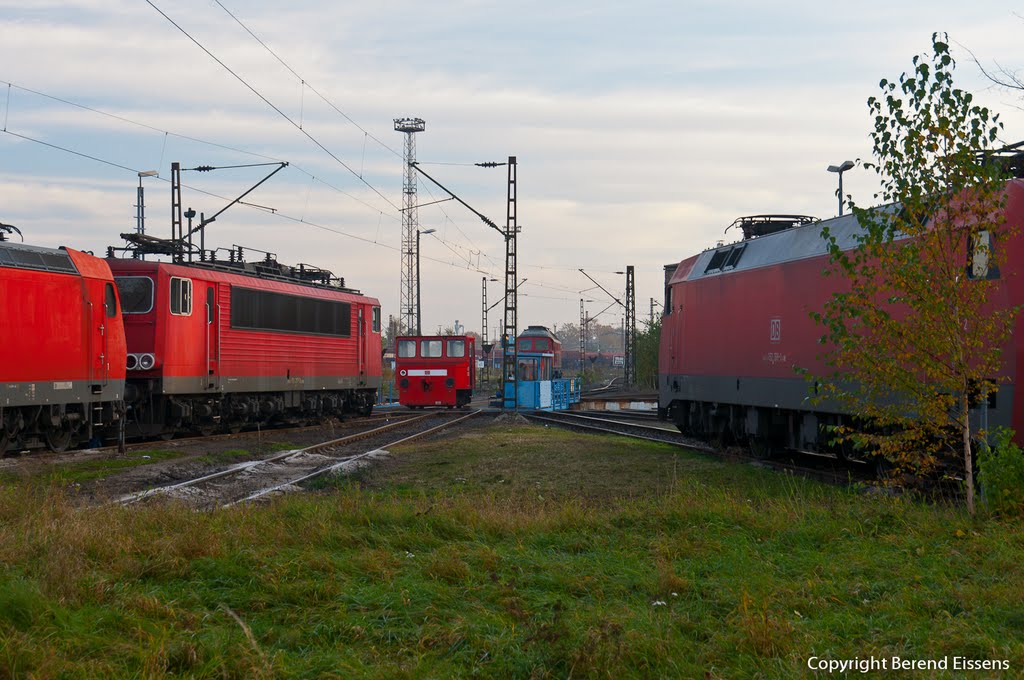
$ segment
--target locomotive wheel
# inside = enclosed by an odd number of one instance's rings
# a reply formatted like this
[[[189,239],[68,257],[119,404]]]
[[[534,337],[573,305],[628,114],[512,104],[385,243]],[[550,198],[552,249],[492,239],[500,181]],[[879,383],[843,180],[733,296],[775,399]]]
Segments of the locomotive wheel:
[[[161,440],[165,441],[169,441],[173,439],[176,433],[172,430],[168,431],[163,431],[158,435]]]
[[[60,453],[66,450],[71,443],[72,437],[72,433],[70,429],[66,427],[61,428],[47,429],[44,433],[44,439],[49,450],[56,453]]]
[[[772,458],[774,454],[774,449],[769,441],[764,438],[752,437],[749,441],[749,448],[752,456],[757,459],[762,460],[766,460]]]

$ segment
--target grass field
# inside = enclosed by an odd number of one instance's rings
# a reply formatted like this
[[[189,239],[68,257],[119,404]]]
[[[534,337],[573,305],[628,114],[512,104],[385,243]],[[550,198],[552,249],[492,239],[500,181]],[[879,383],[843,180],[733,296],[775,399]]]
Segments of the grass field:
[[[1024,529],[1011,523],[971,519],[957,509],[916,504],[905,499],[833,488],[658,445],[610,437],[585,437],[542,427],[498,425],[393,453],[395,457],[378,467],[266,505],[199,514],[172,506],[78,508],[55,483],[9,482],[0,491],[0,677],[468,677],[592,677],[771,678],[809,675],[808,658],[947,660],[952,678],[954,657],[1008,661],[1010,672],[974,671],[969,677],[1009,677],[1024,674]],[[871,677],[930,677],[944,672],[879,673]]]

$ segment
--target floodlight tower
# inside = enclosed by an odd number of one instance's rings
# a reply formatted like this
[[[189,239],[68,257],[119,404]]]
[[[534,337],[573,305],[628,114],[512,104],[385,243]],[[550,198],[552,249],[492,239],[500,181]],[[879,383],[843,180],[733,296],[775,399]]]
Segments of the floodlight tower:
[[[418,258],[417,236],[418,232],[417,189],[416,173],[414,166],[416,158],[415,133],[425,131],[425,120],[418,118],[396,118],[394,122],[394,130],[405,133],[404,156],[403,199],[402,266],[400,292],[400,331],[404,333],[415,333],[419,320],[417,316],[418,292],[418,274],[416,266]]]

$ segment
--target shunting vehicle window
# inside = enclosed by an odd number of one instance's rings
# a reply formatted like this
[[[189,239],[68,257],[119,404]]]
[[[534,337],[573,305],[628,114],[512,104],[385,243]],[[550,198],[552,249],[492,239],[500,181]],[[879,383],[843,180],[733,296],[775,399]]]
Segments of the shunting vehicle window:
[[[400,340],[398,343],[398,358],[414,358],[416,355],[416,340]]]
[[[381,311],[380,307],[372,307],[372,331],[377,333],[381,332]]]
[[[190,316],[192,312],[192,280],[183,278],[171,277],[170,282],[170,308],[171,314],[177,315]]]
[[[153,307],[153,281],[149,277],[141,276],[127,276],[123,277],[115,277],[115,281],[121,301],[123,314],[144,314],[150,312]]]
[[[421,343],[421,349],[420,356],[423,358],[438,358],[442,356],[442,340],[423,340]]]
[[[447,340],[447,356],[451,358],[460,358],[465,356],[465,340]]]

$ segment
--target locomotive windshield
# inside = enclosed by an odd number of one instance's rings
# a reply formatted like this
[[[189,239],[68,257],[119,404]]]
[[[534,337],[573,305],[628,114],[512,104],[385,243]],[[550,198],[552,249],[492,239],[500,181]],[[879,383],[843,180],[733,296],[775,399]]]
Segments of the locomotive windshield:
[[[150,312],[153,307],[153,281],[149,277],[141,276],[128,276],[124,277],[115,277],[115,282],[117,286],[122,308],[123,314],[144,314]]]
[[[416,340],[400,340],[398,343],[398,357],[403,358],[411,358],[416,356]]]
[[[420,356],[423,358],[438,358],[442,356],[442,344],[441,340],[422,340],[420,347]]]
[[[465,340],[447,340],[447,356],[451,358],[460,358],[465,356]]]

